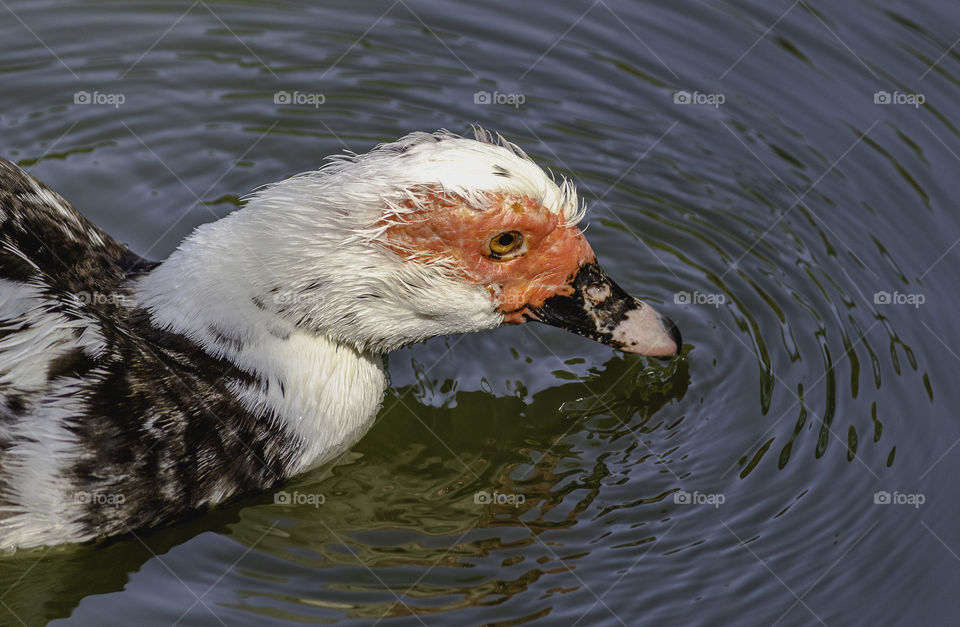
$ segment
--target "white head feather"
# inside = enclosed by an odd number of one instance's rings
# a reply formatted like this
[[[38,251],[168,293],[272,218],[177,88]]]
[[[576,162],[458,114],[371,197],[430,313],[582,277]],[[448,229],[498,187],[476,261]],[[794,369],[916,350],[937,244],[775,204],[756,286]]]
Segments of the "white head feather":
[[[531,197],[563,217],[565,224],[576,223],[583,215],[573,185],[565,179],[558,185],[516,146],[479,128],[473,140],[446,131],[413,133],[362,155],[340,155],[319,169],[265,187],[252,194],[244,208],[219,221],[199,227],[162,266],[142,283],[141,296],[158,323],[202,342],[210,339],[209,325],[237,340],[265,325],[281,332],[297,330],[321,335],[364,351],[387,352],[402,345],[442,334],[469,332],[495,327],[502,321],[487,290],[456,279],[442,263],[429,263],[402,256],[382,245],[381,238],[391,222],[401,218],[419,201],[414,189],[437,185],[449,197],[461,198],[472,206],[483,207],[485,193],[497,192]],[[214,352],[230,353],[230,348],[213,343]]]

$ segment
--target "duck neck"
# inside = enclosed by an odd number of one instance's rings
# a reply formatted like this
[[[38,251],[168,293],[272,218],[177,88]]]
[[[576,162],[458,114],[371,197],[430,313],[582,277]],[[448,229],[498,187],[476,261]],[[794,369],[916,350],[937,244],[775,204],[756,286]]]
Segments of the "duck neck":
[[[325,461],[350,446],[367,430],[378,411],[387,382],[382,357],[297,326],[281,313],[288,296],[270,288],[270,270],[258,259],[250,239],[244,236],[247,227],[237,217],[241,211],[197,230],[164,262],[140,280],[135,287],[139,304],[147,310],[154,326],[185,336],[207,354],[227,360],[254,377],[254,383],[234,384],[231,390],[255,417],[281,420],[291,437],[303,441],[304,456],[291,472]],[[269,229],[256,233],[258,249],[271,245]]]

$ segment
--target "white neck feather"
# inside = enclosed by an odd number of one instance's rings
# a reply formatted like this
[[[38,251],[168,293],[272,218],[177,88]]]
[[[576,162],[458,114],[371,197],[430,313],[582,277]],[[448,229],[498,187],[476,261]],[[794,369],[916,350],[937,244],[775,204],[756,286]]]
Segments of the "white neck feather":
[[[476,331],[497,326],[501,321],[484,290],[451,280],[435,269],[401,260],[396,254],[356,235],[376,221],[379,208],[339,213],[319,204],[314,190],[302,190],[307,179],[295,177],[272,187],[226,218],[197,228],[166,261],[141,280],[137,288],[138,302],[149,310],[155,325],[187,336],[209,354],[225,358],[263,382],[259,387],[234,391],[254,413],[269,408],[282,418],[290,430],[308,443],[303,466],[324,460],[361,436],[377,412],[387,382],[381,355],[402,345],[441,334]]]
[[[298,289],[294,277],[279,275],[275,255],[266,252],[282,250],[278,229],[256,224],[256,214],[243,209],[222,220],[198,228],[169,259],[141,280],[137,288],[139,303],[148,309],[156,326],[185,335],[210,355],[226,358],[242,370],[259,378],[260,386],[238,386],[233,391],[255,416],[270,411],[281,417],[291,433],[304,439],[307,449],[298,470],[329,458],[361,437],[378,410],[387,381],[380,356],[301,327],[279,311],[296,303]]]

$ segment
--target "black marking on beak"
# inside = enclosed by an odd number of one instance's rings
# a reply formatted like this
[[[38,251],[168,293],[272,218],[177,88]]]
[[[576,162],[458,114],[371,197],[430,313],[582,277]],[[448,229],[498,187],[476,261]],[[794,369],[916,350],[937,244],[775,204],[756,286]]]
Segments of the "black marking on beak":
[[[570,295],[558,295],[548,298],[541,307],[529,309],[533,319],[554,326],[561,328],[624,351],[662,357],[668,357],[680,352],[682,340],[678,327],[674,321],[654,311],[652,307],[634,298],[621,288],[595,263],[587,263],[580,267],[571,284],[573,291]]]
[[[659,315],[660,323],[669,334],[675,343],[679,352],[682,347],[682,336],[678,326],[674,320],[661,314]]]

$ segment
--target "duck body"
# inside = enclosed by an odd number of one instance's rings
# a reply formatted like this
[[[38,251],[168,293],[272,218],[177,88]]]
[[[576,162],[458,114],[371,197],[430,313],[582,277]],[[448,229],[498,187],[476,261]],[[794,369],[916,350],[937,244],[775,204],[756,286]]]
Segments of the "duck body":
[[[361,156],[348,156],[256,192],[241,210],[198,229],[162,264],[142,259],[92,224],[54,192],[15,165],[0,158],[0,550],[86,540],[131,532],[276,484],[349,448],[372,425],[388,381],[381,356],[395,348],[440,334],[490,329],[506,321],[541,320],[633,352],[666,355],[679,351],[680,339],[673,325],[608,281],[575,223],[580,211],[570,184],[557,185],[515,147],[480,131],[474,140],[447,133],[416,133]]]
[[[11,163],[0,160],[0,374],[0,548],[85,540],[150,526],[185,512],[201,509],[241,492],[269,487],[301,467],[306,446],[267,406],[249,407],[233,391],[258,387],[256,377],[222,356],[213,356],[185,336],[158,327],[141,304],[136,291],[137,282],[158,265],[139,258],[92,224],[54,193]],[[319,364],[353,364],[378,385],[367,386],[360,413],[370,414],[383,390],[383,372],[375,357],[344,359],[344,351],[323,341],[314,350]]]

